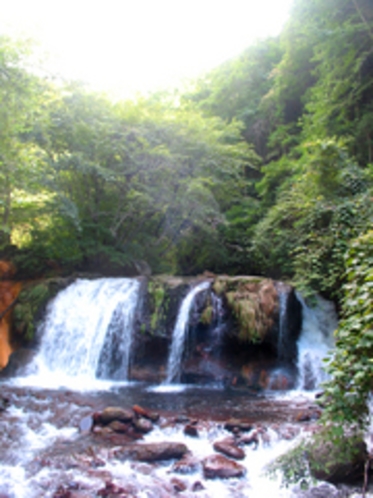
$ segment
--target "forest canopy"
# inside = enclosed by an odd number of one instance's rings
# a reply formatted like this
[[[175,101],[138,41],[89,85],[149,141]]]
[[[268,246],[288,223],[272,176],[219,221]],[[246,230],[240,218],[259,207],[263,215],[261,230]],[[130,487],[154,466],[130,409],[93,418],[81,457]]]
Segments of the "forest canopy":
[[[75,82],[64,83],[42,77],[31,70],[29,43],[0,37],[0,245],[3,255],[11,257],[24,275],[37,275],[55,271],[98,270],[123,273],[146,263],[154,273],[194,274],[205,270],[235,274],[260,274],[290,280],[310,292],[318,291],[340,304],[342,284],[345,280],[345,255],[354,239],[368,232],[373,222],[373,11],[369,0],[296,0],[288,23],[279,37],[260,41],[190,85],[187,90],[157,93],[129,101],[114,101]]]

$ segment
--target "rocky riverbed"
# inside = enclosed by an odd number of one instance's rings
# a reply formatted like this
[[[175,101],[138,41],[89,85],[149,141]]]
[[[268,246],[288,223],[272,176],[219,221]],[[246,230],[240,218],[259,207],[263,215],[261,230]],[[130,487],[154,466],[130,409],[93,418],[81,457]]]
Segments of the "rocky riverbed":
[[[239,391],[215,389],[185,388],[175,392],[163,392],[143,384],[130,384],[104,391],[78,392],[66,389],[49,390],[2,384],[0,411],[0,498],[34,498],[38,497],[63,498],[114,497],[162,498],[177,496],[205,498],[214,496],[225,497],[338,497],[353,496],[354,490],[320,482],[308,491],[303,491],[299,484],[289,488],[281,487],[281,479],[273,480],[263,471],[266,465],[276,457],[293,446],[298,439],[314,433],[320,410],[310,397],[249,396]]]

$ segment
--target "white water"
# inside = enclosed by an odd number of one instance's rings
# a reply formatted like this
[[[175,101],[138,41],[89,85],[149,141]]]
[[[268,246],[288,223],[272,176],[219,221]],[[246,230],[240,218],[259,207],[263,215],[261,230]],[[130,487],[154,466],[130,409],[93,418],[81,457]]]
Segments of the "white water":
[[[287,305],[289,293],[288,295],[288,289],[281,287],[279,289],[279,323],[278,346],[278,358],[283,359],[284,354],[286,346],[286,336],[285,338],[287,324],[286,320]]]
[[[180,368],[182,357],[184,350],[185,338],[185,334],[188,324],[190,311],[193,304],[194,299],[196,295],[211,286],[209,282],[202,282],[191,290],[184,299],[179,310],[175,327],[173,333],[171,348],[168,361],[166,385],[179,380],[180,376]]]
[[[128,369],[134,315],[138,298],[139,283],[136,279],[118,278],[104,278],[106,279],[88,280],[80,279],[58,294],[49,306],[46,318],[43,324],[43,335],[40,349],[29,370],[34,385],[51,385],[55,387],[68,384],[72,387],[78,388],[94,384],[99,368],[101,377],[108,378],[110,353],[115,354],[117,361],[117,368],[112,378],[126,380]]]
[[[334,344],[333,332],[337,329],[338,325],[337,317],[334,304],[320,297],[317,297],[316,306],[312,307],[308,306],[300,295],[296,294],[298,299],[302,305],[303,318],[301,334],[298,343],[298,389],[303,390],[310,390],[315,389],[328,378],[323,367],[323,361],[326,357]]]

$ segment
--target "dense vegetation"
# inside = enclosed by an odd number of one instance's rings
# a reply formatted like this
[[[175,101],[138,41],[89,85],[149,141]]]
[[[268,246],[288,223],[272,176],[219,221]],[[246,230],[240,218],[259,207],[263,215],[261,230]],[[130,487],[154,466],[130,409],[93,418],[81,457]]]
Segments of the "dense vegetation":
[[[351,240],[368,230],[372,219],[373,81],[373,14],[368,0],[297,0],[287,27],[278,39],[266,39],[211,72],[183,93],[155,94],[146,99],[115,103],[76,84],[55,84],[34,74],[28,67],[30,59],[26,45],[3,37],[0,41],[1,121],[0,245],[12,255],[22,270],[32,274],[59,269],[130,269],[144,261],[156,272],[191,274],[206,270],[231,273],[259,274],[288,279],[339,302],[344,275],[344,256]]]
[[[329,388],[341,402],[343,390],[350,388],[353,409],[334,406],[333,417],[356,415],[356,406],[360,406],[371,386],[373,339],[371,306],[363,309],[361,305],[372,300],[372,274],[366,262],[371,262],[373,205],[373,15],[371,0],[296,0],[287,26],[278,38],[263,40],[194,83],[187,91],[157,94],[134,101],[114,102],[77,84],[55,83],[33,73],[26,43],[0,38],[0,243],[2,253],[14,260],[23,275],[39,275],[50,271],[66,272],[82,269],[122,272],[150,266],[153,272],[192,274],[206,270],[217,272],[259,274],[291,280],[306,291],[316,291],[335,301],[344,313],[338,344],[341,352],[330,367],[339,382]],[[352,376],[341,372],[353,364],[362,366]],[[359,358],[358,364],[350,353],[353,349]]]

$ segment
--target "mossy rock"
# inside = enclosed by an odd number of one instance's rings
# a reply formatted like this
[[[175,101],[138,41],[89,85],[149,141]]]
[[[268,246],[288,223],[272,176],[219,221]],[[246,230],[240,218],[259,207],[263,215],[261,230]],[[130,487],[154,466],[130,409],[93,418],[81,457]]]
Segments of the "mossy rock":
[[[148,288],[150,315],[150,328],[153,332],[162,319],[167,312],[167,301],[170,299],[166,299],[167,294],[164,282],[162,282],[155,280],[150,280],[148,283]]]
[[[213,320],[213,308],[211,304],[207,303],[207,305],[202,312],[200,318],[200,323],[204,325],[211,325],[211,324]]]
[[[43,317],[48,301],[57,295],[57,293],[71,283],[71,279],[66,279],[59,278],[40,281],[27,285],[23,288],[18,297],[18,301],[13,311],[12,334],[12,341],[19,345],[28,345],[35,339],[35,335],[37,328]]]
[[[149,278],[147,285],[144,314],[143,318],[146,322],[146,328],[151,335],[168,335],[172,330],[180,303],[187,292],[190,284],[193,280],[192,278],[163,275]]]
[[[334,441],[325,429],[316,435],[315,439],[307,446],[307,453],[311,475],[316,479],[330,482],[335,484],[342,483],[353,483],[364,478],[364,467],[368,457],[367,448],[362,436],[356,434],[350,435],[346,434],[339,439],[338,442]]]
[[[231,277],[224,276],[215,278],[213,284],[213,290],[219,295],[223,296],[238,325],[238,337],[242,342],[260,343],[264,341],[268,333],[273,327],[275,317],[278,313],[279,306],[278,301],[278,294],[275,286],[272,280],[258,277],[246,276]]]

